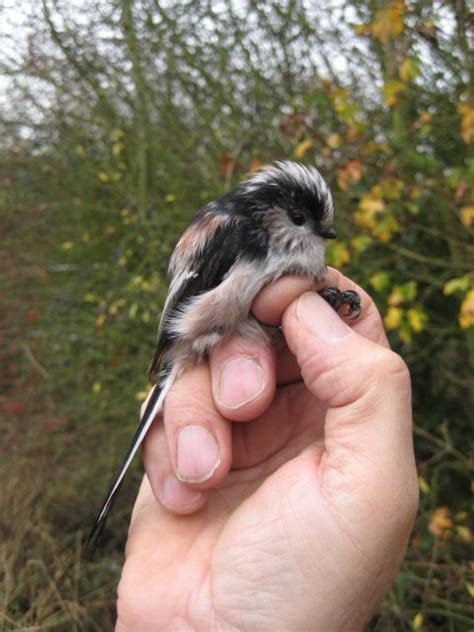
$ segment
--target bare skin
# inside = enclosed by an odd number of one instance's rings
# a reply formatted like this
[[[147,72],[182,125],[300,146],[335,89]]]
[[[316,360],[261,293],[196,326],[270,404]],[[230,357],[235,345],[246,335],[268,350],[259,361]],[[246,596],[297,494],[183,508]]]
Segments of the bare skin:
[[[389,347],[378,312],[367,293],[337,271],[331,269],[324,284],[360,292],[363,312],[357,320],[345,322],[316,293],[307,279],[287,277],[264,289],[254,301],[253,312],[260,321],[281,326],[285,339],[277,350],[259,346],[236,337],[218,347],[207,364],[192,369],[178,380],[167,397],[163,422],[156,420],[144,444],[146,474],[134,509],[119,590],[117,631],[227,630],[362,631],[387,592],[403,558],[418,504],[418,490],[411,431],[410,378],[405,364]]]

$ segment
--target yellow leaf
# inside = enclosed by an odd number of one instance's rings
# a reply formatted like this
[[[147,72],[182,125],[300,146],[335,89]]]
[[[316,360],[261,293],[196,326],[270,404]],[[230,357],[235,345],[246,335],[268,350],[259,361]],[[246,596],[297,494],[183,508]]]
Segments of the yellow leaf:
[[[141,286],[144,281],[144,277],[141,275],[136,275],[130,280],[129,285],[132,287],[136,288]]]
[[[116,128],[112,130],[110,134],[110,138],[115,141],[119,141],[123,138],[124,134],[123,130],[119,129],[120,128]]]
[[[106,320],[106,315],[103,313],[101,313],[96,320],[95,325],[96,328],[98,329],[102,328]]]
[[[423,615],[421,612],[417,612],[419,613],[416,613],[413,619],[412,624],[414,630],[420,630],[422,627],[424,619]]]
[[[448,507],[442,506],[434,510],[431,516],[430,521],[428,528],[431,533],[439,537],[445,537],[453,526],[453,522],[450,516],[450,511]]]
[[[351,257],[348,249],[346,245],[342,242],[338,242],[329,244],[328,243],[327,250],[327,262],[331,265],[337,268],[341,268],[345,263],[349,262]]]
[[[381,228],[376,228],[373,232],[373,233],[378,239],[380,241],[383,243],[387,243],[389,242],[391,237],[391,233],[389,230]]]
[[[412,300],[416,297],[417,289],[417,285],[415,281],[411,281],[400,285],[396,285],[393,290],[388,299],[388,304],[392,306],[396,306],[406,301]]]
[[[423,330],[426,323],[428,319],[426,313],[419,307],[407,309],[407,319],[410,326],[415,333],[419,333]]]
[[[406,82],[412,79],[418,75],[418,67],[416,61],[411,57],[407,57],[401,62],[399,70],[399,76],[402,81]]]
[[[91,389],[94,394],[97,394],[101,392],[102,390],[102,385],[100,382],[96,381],[97,382],[94,382]]]
[[[373,236],[383,243],[388,243],[394,233],[400,232],[400,225],[394,217],[390,215],[386,215],[382,220],[378,222],[372,231]]]
[[[351,246],[354,251],[358,254],[360,254],[364,252],[371,246],[373,242],[372,238],[366,235],[360,235],[351,239]]]
[[[389,80],[382,86],[382,91],[386,105],[391,108],[398,104],[398,98],[401,92],[405,89],[405,85],[401,81],[397,80]]]
[[[456,531],[458,535],[460,540],[466,544],[471,544],[472,540],[472,533],[468,526],[462,525],[457,525],[456,527]]]
[[[170,203],[174,202],[176,200],[176,196],[175,195],[170,193],[165,196],[165,202]]]
[[[466,205],[460,209],[460,220],[464,226],[469,227],[474,223],[474,204],[472,205]]]
[[[344,88],[339,88],[332,93],[332,98],[336,111],[342,113],[348,106],[348,97],[349,99],[348,91]]]
[[[354,219],[358,225],[369,229],[373,237],[384,243],[389,242],[393,234],[400,231],[400,226],[398,222],[387,208],[383,197],[392,198],[399,196],[400,186],[399,181],[393,178],[373,186],[369,193],[360,198],[358,210],[354,215]]]
[[[444,295],[448,296],[453,294],[459,291],[462,292],[466,292],[469,288],[470,281],[468,275],[464,275],[466,276],[450,279],[444,286],[443,291]]]
[[[111,315],[116,315],[119,311],[125,304],[125,300],[123,299],[117,299],[119,300],[115,301],[110,305],[108,310]]]
[[[299,160],[303,158],[307,152],[312,146],[313,148],[314,141],[310,138],[306,138],[306,139],[302,141],[295,147],[294,152],[294,157]]]
[[[125,146],[122,142],[116,142],[112,147],[112,152],[114,156],[116,156],[120,155],[123,150]]]
[[[410,330],[405,324],[402,324],[398,332],[399,337],[402,342],[407,345],[410,345],[412,341],[412,338]]]
[[[389,296],[388,299],[388,305],[393,306],[397,306],[404,302],[405,298],[400,287],[396,286]]]
[[[418,478],[419,486],[420,490],[424,495],[429,494],[430,490],[429,484],[427,482],[425,478],[421,475]]]
[[[365,34],[363,27],[375,38],[380,40],[385,45],[389,40],[394,39],[404,31],[404,21],[405,5],[404,0],[393,0],[387,7],[376,12],[372,22],[358,27],[360,33]]]
[[[474,325],[474,290],[470,290],[466,295],[462,304],[459,317],[459,324],[462,329],[467,329]]]
[[[389,286],[390,282],[390,275],[386,272],[378,272],[373,275],[369,280],[369,282],[374,289],[378,292],[385,290]]]
[[[359,204],[358,211],[354,216],[356,222],[360,225],[367,228],[375,228],[376,224],[376,215],[384,212],[386,208],[383,200],[371,191],[360,199]]]
[[[385,316],[384,319],[385,326],[390,330],[394,330],[399,328],[402,321],[403,314],[403,310],[398,307],[389,307]]]
[[[128,315],[131,320],[135,319],[136,315],[138,311],[138,304],[133,302],[129,309]]]
[[[471,582],[466,582],[466,589],[470,596],[474,599],[474,584],[469,583]]]
[[[432,114],[426,111],[424,111],[420,113],[420,114],[417,121],[420,125],[424,125],[428,124],[432,122]]]
[[[406,203],[405,206],[406,210],[412,215],[418,215],[420,211],[420,209],[415,203],[409,202],[410,203]]]
[[[366,195],[361,198],[359,205],[360,209],[370,215],[378,213],[382,213],[385,209],[385,205],[384,200],[373,197],[369,195]]]
[[[97,178],[98,178],[100,182],[104,183],[108,183],[110,180],[109,176],[106,171],[100,170],[97,174]]]
[[[98,298],[92,293],[86,293],[83,298],[86,303],[94,303],[98,301]]]
[[[149,391],[146,388],[135,393],[135,399],[140,402],[144,401],[147,396]]]
[[[389,177],[382,180],[379,185],[375,185],[374,189],[378,190],[380,196],[391,200],[399,199],[405,187],[404,183],[401,179],[393,177]]]
[[[66,241],[61,244],[62,251],[63,250],[67,251],[72,249],[74,246],[74,242],[70,241]]]
[[[336,149],[341,145],[342,139],[340,135],[336,133],[333,133],[328,136],[326,140],[326,144],[332,149]]]
[[[462,102],[458,104],[458,111],[461,116],[461,135],[463,139],[466,144],[470,144],[474,139],[474,106],[468,103]]]

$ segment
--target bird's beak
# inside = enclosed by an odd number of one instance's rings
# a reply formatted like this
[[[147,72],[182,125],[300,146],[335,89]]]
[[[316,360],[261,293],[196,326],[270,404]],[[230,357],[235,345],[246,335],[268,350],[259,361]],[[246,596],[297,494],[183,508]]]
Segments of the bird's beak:
[[[337,234],[334,228],[335,227],[330,226],[328,227],[324,227],[324,228],[320,230],[320,235],[325,239],[335,239],[337,236]]]

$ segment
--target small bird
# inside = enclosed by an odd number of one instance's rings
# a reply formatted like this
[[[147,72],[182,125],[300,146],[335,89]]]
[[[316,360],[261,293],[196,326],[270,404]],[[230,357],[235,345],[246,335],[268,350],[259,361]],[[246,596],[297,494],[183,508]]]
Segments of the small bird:
[[[170,259],[169,272],[170,285],[159,328],[155,352],[149,371],[151,379],[156,382],[138,427],[99,512],[87,543],[89,550],[93,550],[105,525],[107,515],[133,458],[154,419],[162,410],[164,400],[175,379],[189,368],[203,360],[216,345],[233,333],[271,344],[279,329],[266,326],[255,319],[250,312],[253,299],[264,286],[285,275],[302,275],[318,281],[322,280],[326,272],[325,255],[325,239],[335,239],[333,198],[328,186],[316,168],[288,161],[277,162],[254,173],[230,192],[200,209],[178,242]],[[336,309],[348,305],[348,315],[358,316],[361,309],[358,293],[351,291],[342,292],[336,288],[326,288],[319,293]]]

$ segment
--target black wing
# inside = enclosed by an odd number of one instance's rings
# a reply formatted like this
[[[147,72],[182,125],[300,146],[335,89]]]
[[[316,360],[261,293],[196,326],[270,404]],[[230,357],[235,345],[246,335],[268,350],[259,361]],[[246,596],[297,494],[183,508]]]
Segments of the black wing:
[[[170,265],[171,280],[169,293],[162,314],[155,353],[149,371],[150,379],[157,379],[163,354],[169,347],[175,337],[169,326],[181,308],[190,298],[212,289],[219,285],[237,259],[246,252],[245,238],[246,233],[242,218],[229,215],[212,213],[206,211],[198,216],[185,232],[175,248]]]

